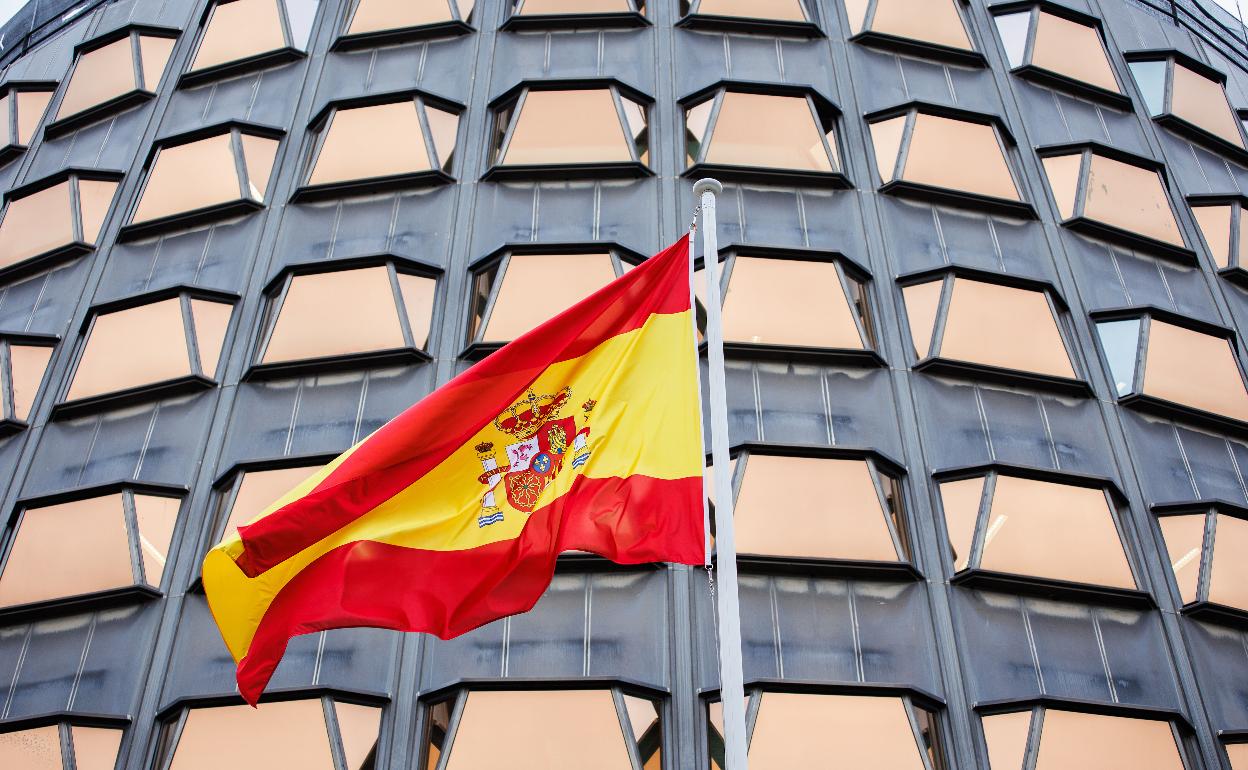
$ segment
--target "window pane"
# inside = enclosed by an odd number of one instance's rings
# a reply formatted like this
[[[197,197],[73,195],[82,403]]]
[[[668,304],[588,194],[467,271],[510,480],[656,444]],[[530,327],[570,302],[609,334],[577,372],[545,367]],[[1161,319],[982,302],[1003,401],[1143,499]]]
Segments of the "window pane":
[[[907,181],[1011,200],[1020,200],[993,126],[920,113],[916,115],[916,121],[902,176]]]
[[[824,146],[822,128],[817,125],[806,97],[783,96],[734,92],[725,92],[718,117],[714,125],[706,158],[708,163],[831,172],[835,169]],[[759,120],[759,115],[768,115],[767,121]]]
[[[1219,514],[1216,522],[1212,571],[1210,581],[1209,598],[1211,602],[1248,610],[1248,543],[1248,521]]]
[[[1232,770],[1248,770],[1248,744],[1233,744],[1225,746],[1231,763]]]
[[[734,511],[739,552],[754,555],[867,560],[892,562],[901,559],[894,545],[868,465],[865,461],[750,454]],[[835,496],[828,496],[828,489],[837,489]]]
[[[25,770],[63,770],[58,725],[51,725],[42,727],[5,733],[0,733],[0,766]]]
[[[851,34],[857,34],[862,31],[863,26],[870,2],[870,0],[844,0]]]
[[[1120,92],[1112,71],[1101,37],[1096,29],[1052,14],[1041,12],[1038,18],[1037,37],[1032,59],[1034,65],[1098,87],[1116,93]]]
[[[1096,327],[1119,396],[1125,396],[1133,391],[1135,378],[1141,322],[1139,318],[1100,323]]]
[[[347,770],[363,770],[366,766],[371,770],[372,764],[365,763],[373,757],[377,741],[381,715],[381,709],[362,705],[335,702],[334,706],[342,739]]]
[[[1175,61],[1173,73],[1174,78],[1171,105],[1173,114],[1239,147],[1244,146],[1235,115],[1232,111],[1221,83],[1206,78]]]
[[[414,100],[397,103],[337,110],[333,115],[324,143],[317,158],[310,179],[312,185],[427,171],[431,168]]]
[[[9,205],[0,226],[0,266],[9,266],[75,242],[70,194],[70,182],[67,181],[12,201]]]
[[[165,66],[172,52],[175,40],[171,38],[143,36],[139,37],[142,60],[142,69],[145,81],[144,86],[145,90],[153,92],[157,90]]]
[[[1155,116],[1164,113],[1166,73],[1168,62],[1163,60],[1159,61],[1131,62],[1128,65],[1145,100],[1150,113]]]
[[[1091,158],[1084,215],[1088,218],[1167,243],[1181,247],[1185,246],[1158,171],[1137,167],[1114,159],[1093,154]]]
[[[1011,713],[983,716],[982,721],[989,757],[990,770],[1014,770],[1023,768],[1023,764],[1032,715],[1031,710]]]
[[[1191,208],[1205,242],[1218,267],[1223,268],[1228,267],[1230,263],[1230,233],[1231,216],[1233,210],[1231,206],[1202,206]]]
[[[157,155],[132,222],[136,224],[242,199],[230,134],[222,134],[190,143],[161,149]]]
[[[229,745],[230,770],[268,770],[279,767],[298,768],[302,770],[335,770],[320,700],[297,700],[261,704],[257,711],[246,705],[190,709],[169,770],[219,770],[222,746]]]
[[[782,20],[787,21],[802,22],[807,21],[799,0],[703,0],[698,7],[698,14],[723,16]],[[526,0],[526,4],[534,0]]]
[[[501,342],[510,341],[556,315],[616,279],[609,254],[536,255],[532,254],[513,254],[510,258],[482,337],[483,342]],[[541,296],[541,303],[533,300]]]
[[[433,24],[452,20],[448,0],[360,0],[347,32],[352,35]],[[465,10],[464,18],[469,14]]]
[[[1198,582],[1202,563],[1201,558],[1206,520],[1206,515],[1168,516],[1160,518],[1159,522],[1171,566],[1184,604],[1197,601]]]
[[[133,57],[130,37],[126,37],[81,55],[75,66],[57,114],[58,119],[70,116],[128,93],[136,89]]]
[[[10,350],[14,408],[14,418],[25,421],[29,419],[30,412],[46,372],[47,366],[53,351],[53,347],[11,345]]]
[[[190,70],[195,71],[281,49],[286,47],[277,0],[233,0],[228,2],[219,2],[213,10],[201,43]]]
[[[405,345],[387,267],[378,266],[362,269],[294,276],[263,357],[262,364],[401,348]]]
[[[1063,219],[1071,219],[1074,215],[1074,209],[1077,196],[1083,157],[1082,154],[1068,155],[1042,158],[1042,165],[1060,214]]]
[[[1074,371],[1046,296],[1042,293],[960,278],[955,281],[939,353],[940,357],[1059,377],[1074,378]]]
[[[878,0],[871,31],[966,50],[973,50],[970,41],[956,6],[957,0]]]
[[[52,91],[19,91],[15,93],[17,114],[17,144],[28,145],[32,140],[42,117],[53,95]]]
[[[904,133],[905,126],[907,119],[905,115],[873,124],[870,127],[872,142],[874,147],[877,169],[884,184],[894,180],[897,159]]]
[[[448,754],[446,770],[491,770],[504,766],[511,770],[631,770],[632,766],[611,693],[605,690],[578,691],[470,691],[452,746],[442,748]]]
[[[155,587],[159,587],[165,566],[173,532],[181,503],[180,499],[147,495],[135,494],[134,499],[140,544],[140,551],[146,583]]]
[[[939,304],[944,282],[938,280],[931,282],[903,287],[903,295],[909,327],[917,355],[921,360],[929,355]]]
[[[205,376],[215,379],[218,364],[224,338],[233,309],[231,305],[203,300],[193,299],[190,301],[201,367]]]
[[[1150,328],[1144,380],[1144,392],[1150,395],[1239,420],[1248,420],[1248,396],[1230,344],[1226,339],[1208,335],[1153,319]]]
[[[246,134],[241,134],[241,142],[250,185],[250,197],[261,202],[265,198],[268,184],[279,144],[278,140]]]
[[[1097,715],[1047,709],[1044,714],[1041,739],[1035,770],[1183,770],[1183,764],[1169,722]]]
[[[1030,28],[1032,12],[1028,10],[1023,12],[1000,15],[994,18],[995,23],[1011,67],[1017,67],[1024,64],[1026,46]]]
[[[833,263],[738,256],[735,260],[723,306],[724,339],[731,342],[857,349],[864,347],[849,304]]]
[[[71,731],[75,763],[75,770],[114,770],[116,763],[122,737],[122,730],[112,729],[72,726]]]
[[[507,165],[606,162],[627,162],[632,160],[628,139],[621,124],[611,92],[607,89],[526,92],[520,114],[502,162]]]
[[[118,182],[79,179],[78,183],[83,232],[83,236],[88,244],[95,244],[98,239],[104,220],[111,205]]]
[[[984,551],[980,565],[982,569],[1128,589],[1136,588],[1104,490],[1001,475],[997,478],[984,538]],[[1071,532],[1079,532],[1079,537],[1070,537]]]
[[[611,13],[628,13],[634,10],[631,6],[629,0],[523,0],[517,15],[545,15]]]
[[[964,570],[969,566],[976,524],[982,502],[985,480],[985,476],[940,483],[939,489],[956,571]]]
[[[90,593],[134,584],[129,543],[125,521],[121,493],[27,510],[22,517],[13,547],[0,579],[0,606],[11,606]],[[66,564],[72,564],[74,569],[64,569]]]
[[[440,167],[444,170],[449,170],[451,166],[456,143],[459,116],[430,106],[425,105],[425,113]]]
[[[427,349],[436,287],[436,281],[430,278],[404,273],[397,274],[409,325],[416,346],[421,349]]]
[[[763,770],[812,767],[887,768],[891,770],[926,770],[902,699],[886,697],[824,695],[765,692],[762,699],[749,749],[750,766]]]
[[[317,466],[302,466],[293,468],[245,472],[222,532],[222,537],[227,537],[234,533],[235,529],[260,517],[263,512],[310,477],[317,470]]]
[[[84,398],[174,379],[191,374],[188,351],[183,324],[180,300],[176,297],[147,305],[102,315],[96,317],[68,393],[69,400]]]

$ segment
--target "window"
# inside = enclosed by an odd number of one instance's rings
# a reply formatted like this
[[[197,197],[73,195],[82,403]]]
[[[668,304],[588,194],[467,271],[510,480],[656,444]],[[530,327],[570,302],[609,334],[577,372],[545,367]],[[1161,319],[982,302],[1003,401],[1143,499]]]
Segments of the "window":
[[[0,217],[0,273],[24,271],[84,253],[95,247],[119,183],[120,175],[85,170],[71,169],[11,191],[5,196],[7,205]]]
[[[734,27],[744,29],[753,28],[759,31],[774,30],[812,36],[821,34],[805,5],[804,0],[680,0],[680,11],[683,18],[680,26],[701,27]]]
[[[786,348],[785,355],[790,358],[796,349],[829,350],[870,353],[874,345],[871,313],[863,274],[855,267],[847,267],[839,257],[818,258],[780,252],[755,254],[744,251],[730,253],[720,266],[722,304],[722,322],[725,343],[743,353],[765,353],[772,348]],[[705,303],[705,270],[699,267],[694,276],[694,290],[701,306]],[[699,319],[705,319],[704,312],[699,307]]]
[[[378,706],[353,703],[338,697],[326,697],[261,703],[257,710],[245,705],[190,708],[182,711],[175,723],[166,726],[163,753],[156,766],[173,770],[201,770],[219,766],[223,746],[229,745],[229,766],[234,770],[268,770],[279,767],[299,768],[303,770],[333,770],[344,767],[348,770],[371,770],[375,764],[382,709]],[[343,765],[335,761],[335,756],[342,756]]]
[[[1230,277],[1235,277],[1242,281],[1248,274],[1248,224],[1244,204],[1247,199],[1237,196],[1201,195],[1188,197],[1188,201],[1206,247],[1217,267]]]
[[[844,560],[860,562],[909,562],[912,558],[900,483],[895,471],[884,471],[875,457],[827,457],[769,453],[767,446],[758,446],[738,453],[731,471],[735,498],[734,519],[738,552],[744,557]],[[830,487],[838,490],[834,497],[826,493]]]
[[[159,589],[181,501],[177,498],[160,496],[136,488],[54,504],[29,504],[22,509],[11,548],[0,573],[0,607],[7,608],[140,586]]]
[[[273,65],[298,58],[306,48],[313,21],[319,5],[319,0],[219,0],[208,10],[203,32],[186,74],[181,80],[183,86],[221,76]]]
[[[39,393],[57,338],[32,335],[0,334],[0,395],[3,399],[0,411],[0,433],[25,426],[29,421],[35,398]]]
[[[1182,254],[1189,253],[1169,201],[1160,167],[1152,161],[1100,146],[1065,146],[1056,148],[1041,148],[1041,161],[1060,216],[1065,225],[1109,239],[1168,253]]]
[[[1054,5],[1038,4],[1029,8],[1008,11],[994,17],[994,21],[1011,67],[1018,74],[1058,85],[1092,97],[1109,97],[1112,104],[1129,108],[1130,102],[1125,98],[1113,72],[1097,19]]]
[[[1233,614],[1248,615],[1248,561],[1244,557],[1248,550],[1248,520],[1225,513],[1216,508],[1211,510],[1190,511],[1159,517],[1158,521],[1164,540],[1170,563],[1183,604],[1189,607],[1208,605],[1229,609]]]
[[[718,87],[709,94],[686,99],[685,122],[686,162],[689,176],[711,171],[733,179],[761,175],[813,179],[823,177],[840,186],[848,183],[842,173],[834,124],[837,111],[831,103],[811,92],[791,93],[762,93],[733,90],[741,86]],[[763,114],[770,116],[766,122],[757,119]]]
[[[123,729],[60,723],[0,733],[0,766],[25,770],[113,770],[117,760],[123,733]]]
[[[426,768],[433,770],[441,760],[446,770],[475,770],[479,768],[505,766],[512,770],[579,770],[583,768],[610,768],[614,770],[659,770],[661,766],[662,724],[660,706],[656,700],[615,689],[462,691],[451,700],[428,707],[426,735]]]
[[[550,82],[522,85],[496,102],[491,176],[502,174],[528,176],[546,171],[565,179],[571,171],[579,170],[599,175],[636,175],[648,173],[648,98],[612,81],[599,86],[554,90]]]
[[[6,162],[26,149],[33,139],[58,84],[54,82],[26,81],[11,81],[0,89],[0,163]]]
[[[494,346],[511,341],[568,308],[622,275],[637,257],[606,248],[595,251],[574,253],[538,253],[508,250],[499,255],[486,258],[474,271],[469,334],[473,345]],[[540,302],[533,302],[535,297],[542,297]]]
[[[48,128],[49,134],[59,134],[92,122],[109,114],[126,109],[154,95],[179,32],[160,28],[131,26],[79,46],[77,58],[69,78],[54,121]]]
[[[1123,402],[1163,408],[1177,407],[1185,416],[1223,418],[1237,424],[1248,421],[1248,396],[1240,368],[1226,330],[1201,325],[1176,317],[1159,317],[1159,310],[1148,314],[1098,318],[1096,327],[1105,359],[1118,396]]]
[[[749,736],[748,755],[751,766],[766,770],[773,768],[800,767],[877,768],[891,770],[943,770],[948,766],[938,717],[935,712],[915,703],[913,698],[865,694],[792,693],[754,690],[748,693],[747,719],[753,714],[753,724],[746,727]],[[724,766],[722,704],[713,702],[708,705],[707,729],[711,767],[718,770]]]
[[[172,227],[186,226],[211,219],[217,219],[257,210],[264,205],[281,135],[250,124],[228,123],[179,137],[166,139],[155,148],[149,164],[149,171],[128,227],[122,233],[129,238],[141,237]]]
[[[980,571],[1025,576],[1042,580],[1098,586],[1125,591],[1138,589],[1115,521],[1115,503],[1107,487],[1089,486],[1086,480],[1055,476],[1050,480],[1012,475],[1005,470],[995,470],[966,477],[940,480],[939,489],[955,572]],[[1078,531],[1077,539],[1069,535]]]
[[[1006,141],[1013,143],[994,117],[944,108],[934,108],[927,105],[914,104],[867,116],[882,191],[909,193],[960,202],[970,199],[980,205],[994,203],[1016,213],[1032,214],[1030,207],[1023,203],[1007,160]]]
[[[1176,51],[1127,54],[1129,68],[1144,99],[1149,112],[1155,120],[1194,139],[1239,156],[1247,155],[1241,127],[1225,93],[1225,75],[1196,60]]]
[[[931,56],[950,58],[967,63],[982,64],[982,58],[975,50],[958,7],[960,0],[844,0],[852,39],[866,43],[898,47]]]
[[[386,102],[355,106],[331,103],[314,122],[319,134],[313,153],[306,185],[300,192],[301,198],[315,197],[317,193],[332,195],[354,192],[375,192],[379,189],[404,186],[421,180],[450,181],[449,172],[453,160],[459,121],[458,106],[416,93],[385,96]]]
[[[990,770],[1014,770],[1021,767],[1029,746],[1036,746],[1035,770],[1185,770],[1180,738],[1173,723],[1152,717],[1142,718],[1087,713],[1038,706],[1031,710],[982,715],[981,719],[990,761]]]
[[[315,473],[321,467],[315,463],[291,467],[245,470],[236,473],[218,499],[217,524],[211,539],[214,543],[231,534],[240,526],[256,519],[268,508]]]
[[[646,0],[506,0],[510,8],[508,17],[503,26],[504,29],[542,28],[574,25],[578,28],[593,26],[605,27],[640,26],[645,25]]]
[[[345,27],[345,31],[333,47],[339,50],[404,41],[428,35],[465,33],[472,31],[468,24],[477,0],[354,0]]]
[[[410,271],[414,267],[394,260],[371,265],[318,272],[289,271],[271,284],[263,337],[257,357],[257,365],[287,372],[295,361],[309,366],[328,363],[327,359],[379,362],[383,359],[409,360],[428,347],[437,279]]]
[[[1248,743],[1232,743],[1224,745],[1229,758],[1232,770],[1248,770]]]
[[[922,368],[936,362],[962,362],[998,370],[1061,380],[1074,380],[1077,376],[1058,321],[1059,307],[1050,287],[1046,285],[1005,285],[956,274],[944,274],[904,285],[902,291],[914,352]]]
[[[183,289],[180,293],[161,298],[138,298],[143,304],[97,310],[91,319],[83,349],[67,391],[66,400],[85,405],[124,395],[136,395],[148,391],[167,392],[186,386],[205,386],[215,379],[223,343],[232,312],[233,297]]]

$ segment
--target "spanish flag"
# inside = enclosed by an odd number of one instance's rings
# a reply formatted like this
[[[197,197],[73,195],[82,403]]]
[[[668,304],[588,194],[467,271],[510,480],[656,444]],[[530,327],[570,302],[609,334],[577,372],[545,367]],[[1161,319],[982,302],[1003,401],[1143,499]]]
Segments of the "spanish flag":
[[[560,552],[585,550],[622,564],[665,562],[702,564],[704,557],[701,420],[686,237],[593,295],[484,359],[345,452],[210,551],[203,564],[203,583],[215,620],[236,663],[239,692],[254,706],[293,636],[331,628],[368,626],[454,637],[494,620],[531,609],[549,584]]]

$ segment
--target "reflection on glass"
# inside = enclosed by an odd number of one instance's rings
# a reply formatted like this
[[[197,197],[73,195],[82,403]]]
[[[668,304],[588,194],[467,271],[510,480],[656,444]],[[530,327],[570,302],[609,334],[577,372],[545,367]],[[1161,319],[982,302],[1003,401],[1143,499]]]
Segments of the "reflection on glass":
[[[1069,770],[1083,768],[1102,770],[1185,770],[1170,722],[1089,714],[1046,708],[1035,770]]]
[[[1143,388],[1145,394],[1242,421],[1248,421],[1248,395],[1236,358],[1228,340],[1153,319],[1150,324]]]
[[[363,34],[428,25],[452,21],[449,3],[445,0],[359,0],[347,29],[347,35]],[[471,10],[471,2],[466,4],[461,1],[460,10],[462,17],[466,20]]]
[[[1042,11],[1037,14],[1036,38],[1031,63],[1035,66],[1114,93],[1120,92],[1102,40],[1097,28]]]
[[[982,724],[988,749],[990,770],[1022,768],[1024,760],[1032,714],[1031,710],[1011,713],[982,716]]]
[[[994,18],[995,23],[1011,67],[1018,67],[1025,63],[1025,52],[1030,28],[1031,10],[1021,12],[999,15]]]
[[[299,768],[303,770],[335,770],[321,699],[261,703],[257,711],[246,705],[191,709],[175,746],[170,770],[214,770],[220,766],[221,747],[226,741],[230,747],[230,767],[234,770],[269,770],[280,767]]]
[[[249,471],[244,473],[222,531],[222,537],[231,536],[239,526],[255,521],[272,505],[276,503],[312,475],[317,469],[313,466],[302,466],[292,468],[258,471]]]
[[[960,571],[969,567],[975,530],[982,504],[985,484],[985,476],[945,482],[938,485],[946,523],[946,527],[956,570]]]
[[[1173,81],[1171,99],[1171,112],[1176,116],[1240,148],[1244,146],[1237,119],[1229,104],[1223,85],[1188,68],[1176,61],[1173,68]]]
[[[1206,524],[1206,514],[1167,516],[1160,518],[1158,523],[1163,535],[1170,565],[1175,576],[1182,600],[1186,604],[1198,601],[1198,587],[1202,564],[1202,553]]]
[[[611,90],[602,88],[587,90],[532,90],[526,92],[506,147],[495,149],[504,153],[499,161],[502,165],[561,164],[632,161],[632,138],[626,133]]]
[[[75,243],[74,213],[71,202],[71,180],[38,191],[10,202],[0,223],[0,266],[10,266],[70,244]]]
[[[1167,60],[1155,61],[1130,62],[1128,66],[1144,98],[1150,114],[1155,115],[1165,114],[1165,107]]]
[[[131,222],[142,223],[230,203],[244,199],[235,159],[235,147],[231,134],[227,133],[179,145],[162,148],[155,159]],[[266,159],[271,168],[278,140],[252,136],[249,143],[257,159],[246,164],[250,170],[254,164],[258,174],[247,197],[261,203],[268,175],[260,158]]]
[[[25,770],[63,770],[59,727],[54,725],[30,729],[0,733],[0,766]]]
[[[1231,234],[1231,224],[1234,208],[1230,205],[1214,205],[1212,206],[1196,206],[1191,209],[1200,230],[1203,239],[1211,255],[1220,269],[1230,266],[1232,253]],[[1241,228],[1241,238],[1243,233]]]
[[[1052,310],[1045,293],[961,278],[956,278],[938,353],[941,357],[1063,378],[1073,378],[1075,374]]]
[[[889,36],[936,44],[945,47],[968,51],[973,49],[967,32],[957,8],[957,0],[877,0],[874,17],[868,31]],[[846,0],[852,34],[863,32],[868,4],[862,0]]]
[[[1239,744],[1230,744],[1225,747],[1231,764],[1232,770],[1248,770],[1248,743],[1243,743]]]
[[[855,322],[854,313],[840,280],[835,263],[742,256],[735,257],[723,303],[724,340],[732,342],[864,350],[865,345]]]
[[[924,753],[916,740],[905,702],[894,697],[835,695],[764,692],[749,745],[750,766],[764,769],[805,767],[884,768],[891,770],[925,770]]]
[[[53,351],[53,347],[19,345],[11,344],[9,348],[10,356],[10,377],[13,402],[13,417],[18,420],[27,421]]]
[[[1133,392],[1135,380],[1141,322],[1139,318],[1098,323],[1096,327],[1103,351],[1110,369],[1117,394],[1121,397]]]
[[[828,172],[838,171],[835,136],[829,133],[828,144],[825,148],[825,133],[807,97],[760,94],[729,91],[724,93],[704,158],[705,163]],[[702,117],[691,112],[689,118],[700,121]],[[758,121],[758,115],[769,115],[768,121]],[[691,132],[701,127],[693,125]]]
[[[180,298],[175,297],[146,305],[97,316],[92,324],[85,348],[73,377],[68,394],[70,400],[79,399],[175,379],[192,374],[184,328]]]
[[[57,119],[70,117],[138,90],[154,92],[157,88],[161,74],[172,51],[173,39],[140,35],[139,42],[142,52],[142,83],[137,81],[134,41],[128,36],[79,55],[57,113]]]
[[[1220,514],[1216,518],[1213,545],[1213,560],[1209,591],[1209,601],[1235,608],[1248,610],[1248,559],[1244,558],[1248,551],[1248,521]]]
[[[515,0],[515,6],[514,14],[519,15],[546,15],[628,13],[634,11],[629,0]]]
[[[116,764],[122,737],[122,730],[79,726],[75,725],[70,727],[75,766],[74,770],[113,770]]]
[[[697,5],[697,14],[744,18],[768,19],[797,22],[803,22],[807,20],[800,0],[701,0]]]
[[[511,254],[504,273],[493,281],[502,280],[491,308],[487,308],[478,293],[477,322],[484,321],[484,329],[480,334],[480,341],[489,343],[510,341],[556,315],[615,279],[615,273],[609,254]],[[536,297],[542,297],[540,304],[532,300]]]
[[[175,498],[136,494],[133,497],[136,514],[141,559],[146,584],[156,587],[160,585],[181,501]]]
[[[1185,245],[1159,172],[1153,169],[1142,168],[1094,153],[1090,158],[1084,216],[1159,241],[1181,247]]]
[[[903,150],[905,157],[898,178],[910,182],[1016,201],[1019,197],[1001,145],[993,126],[918,112],[914,117],[914,128],[907,147]],[[897,159],[888,155],[893,145],[881,136],[876,145],[876,156],[882,179],[890,179]],[[881,131],[897,132],[895,125]]]
[[[335,110],[327,130],[325,139],[317,157],[309,180],[310,184],[322,184],[427,171],[432,169],[415,101],[408,100],[404,102]]]
[[[213,8],[200,44],[190,68],[192,72],[286,48],[286,43],[278,0],[231,0],[227,2],[218,2]]]

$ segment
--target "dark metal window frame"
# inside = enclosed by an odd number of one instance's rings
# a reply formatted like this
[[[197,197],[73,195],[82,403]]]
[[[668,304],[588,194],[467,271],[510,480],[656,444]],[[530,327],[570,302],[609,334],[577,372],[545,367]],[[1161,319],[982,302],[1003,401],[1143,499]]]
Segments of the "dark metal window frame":
[[[83,56],[117,41],[128,37],[131,42],[132,61],[134,70],[134,81],[138,86],[126,93],[46,124],[44,131],[46,139],[53,139],[103,119],[130,109],[154,98],[159,83],[145,83],[139,37],[155,37],[177,39],[181,34],[181,29],[143,24],[130,24],[81,43],[74,47],[74,62],[67,77],[63,80],[64,88],[61,100],[54,99],[49,106],[50,115],[54,104],[57,110],[77,70]],[[173,57],[164,65],[167,71]]]
[[[641,178],[654,176],[654,172],[642,161],[626,116],[622,100],[626,98],[642,107],[646,113],[646,136],[649,144],[653,98],[615,78],[599,77],[595,78],[563,78],[522,81],[489,102],[491,122],[488,168],[481,181],[529,181],[583,179]],[[503,162],[522,112],[525,99],[530,91],[573,91],[578,90],[610,90],[623,137],[630,152],[631,160],[578,163],[528,164],[507,164]]]
[[[70,375],[62,384],[58,393],[58,403],[53,407],[52,419],[61,420],[211,389],[217,386],[216,373],[201,370],[198,343],[190,303],[192,299],[211,301],[236,307],[240,298],[237,294],[183,285],[92,306],[82,324],[69,369]],[[113,392],[66,400],[89,342],[97,317],[116,312],[121,312],[178,297],[181,303],[184,336],[191,373],[174,379],[140,385]],[[239,321],[232,312],[223,340],[228,343],[230,332]],[[218,362],[218,371],[224,364],[224,356]]]
[[[21,142],[18,127],[19,123],[17,94],[35,92],[49,94],[49,101],[41,115],[31,139],[33,141],[44,122],[50,115],[55,93],[59,85],[58,81],[36,80],[11,80],[0,86],[0,97],[11,96],[7,116],[0,117],[8,124],[10,142],[0,148],[0,165],[6,164],[27,150],[30,146]]]
[[[439,38],[463,36],[477,31],[470,23],[472,11],[466,16],[461,13],[458,6],[462,0],[443,0],[450,3],[451,16],[449,20],[430,24],[396,28],[353,34],[347,32],[362,0],[349,0],[344,6],[342,18],[338,26],[340,33],[330,47],[330,51],[345,52]],[[473,12],[480,16],[480,10],[474,5]],[[478,6],[484,0],[478,0]]]
[[[627,11],[599,13],[537,14],[525,15],[521,13],[525,0],[505,0],[505,11],[506,17],[499,29],[509,31],[517,31],[563,29],[643,28],[651,26],[651,21],[647,18],[645,0],[624,0],[632,10]]]
[[[120,733],[119,752],[126,738],[126,733],[132,721],[128,716],[121,716],[75,712],[66,710],[41,714],[35,716],[0,722],[0,735],[52,726],[57,726],[59,730],[60,756],[64,770],[77,770],[78,766],[73,749],[72,727],[99,728],[115,730]]]
[[[1243,216],[1248,210],[1248,196],[1237,194],[1195,194],[1187,196],[1187,204],[1193,209],[1208,207],[1226,207],[1230,209],[1230,226],[1227,235],[1230,239],[1227,250],[1228,260],[1227,267],[1217,268],[1218,275],[1248,291],[1248,253],[1243,253],[1240,247],[1242,231],[1245,225],[1242,220]],[[1209,249],[1208,236],[1197,223],[1197,231]]]
[[[949,583],[971,589],[999,590],[1018,595],[1151,610],[1157,606],[1149,592],[1138,546],[1127,524],[1129,502],[1115,481],[1106,477],[994,461],[985,464],[936,470],[932,474],[935,496],[939,500],[939,484],[966,479],[985,478],[966,567],[957,570],[953,557],[947,517],[940,502],[941,513],[938,517],[938,531],[943,540],[941,547],[951,578]],[[1001,475],[1102,491],[1126,561],[1137,588],[1127,589],[1019,573],[983,569],[980,565],[983,558],[996,481]]]
[[[279,66],[306,58],[306,51],[298,47],[294,40],[286,4],[283,0],[270,0],[277,4],[284,45],[280,48],[261,52],[230,61],[198,69],[191,69],[194,59],[198,56],[210,25],[218,7],[239,0],[215,0],[206,7],[200,18],[199,26],[191,54],[187,61],[186,70],[181,76],[178,83],[178,88],[189,88],[215,81]]]
[[[977,48],[977,40],[966,17],[968,0],[949,0],[955,7],[972,49],[967,50],[871,30],[879,0],[870,0],[863,24],[863,31],[850,36],[847,40],[865,46],[963,66],[981,68],[989,66],[987,60]],[[853,26],[846,26],[849,31]]]
[[[164,596],[161,585],[170,578],[172,570],[166,569],[156,586],[146,582],[134,496],[151,496],[178,499],[182,501],[172,532],[169,548],[170,555],[178,546],[180,536],[187,525],[184,507],[189,491],[185,486],[127,480],[79,488],[37,496],[18,499],[9,515],[0,547],[0,577],[3,574],[18,538],[26,511],[121,493],[123,500],[122,512],[126,527],[133,583],[130,585],[0,608],[0,619],[7,623],[42,620],[122,605],[146,602]]]
[[[431,354],[416,344],[397,275],[401,273],[413,275],[435,281],[435,299],[431,320],[429,349],[436,349],[435,334],[445,309],[437,297],[442,288],[442,269],[434,265],[390,254],[380,254],[330,262],[299,263],[286,266],[271,280],[262,292],[265,299],[264,309],[259,318],[254,351],[244,381],[253,381],[335,371],[343,371],[395,365],[408,365],[432,361]],[[262,363],[263,356],[271,340],[284,303],[295,277],[348,271],[385,266],[390,278],[390,284],[405,343],[402,347],[289,361]]]
[[[805,20],[800,22],[759,17],[738,17],[699,12],[703,0],[681,0],[679,11],[681,17],[675,26],[682,28],[733,33],[751,33],[770,36],[782,36],[813,39],[826,37],[819,24],[813,0],[795,0],[801,9]]]
[[[313,134],[300,177],[301,185],[291,197],[291,203],[302,203],[373,194],[385,191],[401,190],[455,183],[456,179],[449,173],[459,141],[460,132],[457,125],[456,145],[445,165],[439,159],[426,114],[426,108],[430,107],[462,117],[464,105],[420,89],[408,90],[330,101],[316,114],[308,125],[308,131]],[[332,127],[333,120],[339,110],[364,108],[406,103],[412,103],[423,134],[423,143],[430,162],[429,170],[314,184],[310,180]]]
[[[1151,62],[1165,62],[1166,70],[1163,92],[1163,110],[1159,113],[1152,113],[1146,98],[1142,102],[1154,122],[1186,138],[1218,153],[1228,156],[1240,164],[1248,163],[1248,150],[1243,146],[1238,146],[1188,121],[1172,112],[1174,82],[1174,69],[1177,64],[1219,84],[1229,113],[1233,118],[1241,140],[1245,143],[1246,131],[1224,90],[1227,79],[1225,74],[1181,51],[1174,49],[1148,49],[1125,52],[1124,57],[1128,64]],[[1137,79],[1136,87],[1143,93]]]
[[[911,369],[915,371],[1038,389],[1079,397],[1092,397],[1093,392],[1083,373],[1083,367],[1076,355],[1078,348],[1073,342],[1069,307],[1057,288],[1050,282],[953,265],[900,275],[897,280],[898,290],[940,281],[942,286],[936,311],[929,350],[919,353]],[[1075,376],[1068,378],[945,357],[941,356],[941,347],[952,300],[953,288],[957,279],[983,283],[1043,294]],[[912,335],[909,319],[910,310],[906,307],[902,325],[907,336]],[[918,351],[917,342],[911,339],[911,350]]]
[[[0,332],[0,438],[19,432],[29,427],[31,419],[17,417],[14,399],[14,392],[11,351],[11,347],[42,347],[54,349],[60,341],[59,337],[52,335],[6,332]],[[45,370],[36,395],[35,406],[45,392],[48,372]],[[32,413],[36,410],[32,404]]]
[[[1248,507],[1223,500],[1195,500],[1155,504],[1151,509],[1157,522],[1157,538],[1163,549],[1163,557],[1168,554],[1169,546],[1160,530],[1160,520],[1167,517],[1192,516],[1200,515],[1205,518],[1203,539],[1201,544],[1199,572],[1196,599],[1192,602],[1185,601],[1179,588],[1172,569],[1166,570],[1171,576],[1176,604],[1182,613],[1193,618],[1242,629],[1248,628],[1248,607],[1241,608],[1214,602],[1209,599],[1215,551],[1217,522],[1218,515],[1248,521]]]
[[[1009,2],[988,6],[995,25],[996,17],[1029,13],[1029,24],[1022,64],[1012,67],[1010,71],[1016,75],[1046,87],[1068,92],[1100,103],[1118,110],[1127,111],[1132,110],[1132,102],[1112,64],[1102,22],[1099,18],[1047,0],[1023,0],[1019,2]],[[1067,20],[1095,30],[1119,91],[1115,92],[1036,65],[1033,60],[1040,14],[1046,14]],[[1009,57],[1004,44],[1004,40],[1000,40],[1005,59],[1009,64]]]

